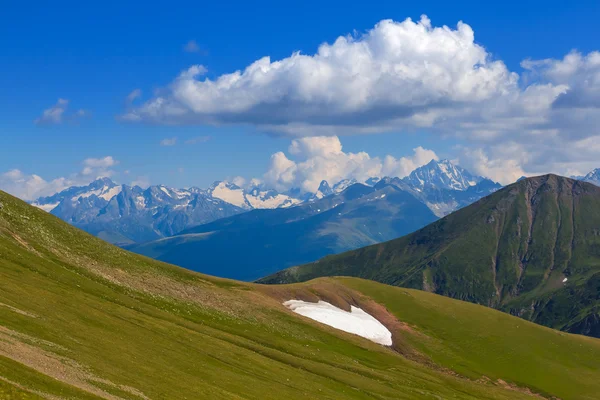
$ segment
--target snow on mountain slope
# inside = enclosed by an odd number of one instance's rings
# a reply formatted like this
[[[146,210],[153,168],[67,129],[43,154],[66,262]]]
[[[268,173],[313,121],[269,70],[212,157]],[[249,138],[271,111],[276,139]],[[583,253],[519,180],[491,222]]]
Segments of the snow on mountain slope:
[[[121,192],[122,188],[121,186],[112,186],[106,185],[99,189],[92,190],[76,195],[72,197],[72,201],[76,201],[80,198],[86,198],[94,195],[107,201],[108,201]]]
[[[356,183],[358,183],[356,179],[344,179],[333,185],[332,190],[333,193],[340,193]],[[367,185],[371,186],[375,183],[371,184],[370,185],[368,181],[367,183],[366,181]],[[370,180],[373,179],[378,179],[376,178],[370,178]]]
[[[249,209],[250,206],[246,200],[244,190],[235,184],[222,181],[223,182],[215,182],[209,191],[212,197],[220,199],[228,203],[242,208]]]
[[[312,201],[319,199],[321,199],[334,193],[329,184],[326,180],[322,180],[319,187],[315,193],[313,194],[309,200]]]
[[[600,168],[597,168],[590,172],[582,178],[579,180],[581,180],[597,185],[595,186],[600,186]]]
[[[272,190],[262,190],[259,188],[254,188],[245,194],[245,199],[253,209],[263,209],[284,208],[293,206],[301,203],[301,200],[285,195]]]
[[[391,332],[380,322],[375,318],[361,309],[351,305],[350,313],[320,299],[317,303],[312,303],[299,300],[290,300],[282,303],[294,312],[337,329],[363,337],[376,343],[386,346],[393,345]]]
[[[121,191],[121,187],[108,178],[99,178],[88,185],[71,187],[53,195],[39,198],[31,204],[45,211],[50,212],[56,208],[63,200],[67,199],[72,202],[76,202],[81,198],[87,198],[93,196],[95,196],[107,202]]]

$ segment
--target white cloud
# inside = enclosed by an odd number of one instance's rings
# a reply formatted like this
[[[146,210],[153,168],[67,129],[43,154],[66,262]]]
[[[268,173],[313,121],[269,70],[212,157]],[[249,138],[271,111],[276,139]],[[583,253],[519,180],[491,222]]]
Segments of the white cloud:
[[[41,116],[34,120],[34,124],[39,125],[53,125],[60,124],[66,120],[73,122],[78,119],[89,117],[92,114],[87,110],[83,109],[79,109],[75,112],[67,113],[68,110],[69,100],[65,99],[59,98],[53,106],[43,111]]]
[[[469,169],[472,173],[489,178],[496,182],[506,185],[514,182],[521,177],[527,175],[532,175],[526,173],[522,168],[523,158],[524,154],[520,154],[516,153],[512,155],[506,155],[503,157],[491,159],[487,153],[481,148],[465,148],[462,155],[461,161],[461,165]]]
[[[414,153],[413,157],[402,157],[398,160],[392,156],[388,155],[384,158],[382,169],[382,176],[403,177],[408,175],[417,168],[428,163],[432,160],[439,160],[439,158],[433,150],[425,149],[420,146],[414,149],[413,148]]]
[[[233,178],[232,177],[231,182],[234,184],[238,186],[243,187],[246,183],[246,179],[240,176],[237,176]]]
[[[175,137],[171,138],[166,138],[160,141],[160,145],[163,146],[174,146],[177,142],[177,138]]]
[[[343,179],[354,179],[363,182],[372,177],[379,176],[393,176],[404,177],[416,168],[438,158],[434,151],[419,147],[414,150],[414,156],[397,158],[387,155],[383,161],[378,157],[372,157],[365,152],[353,153],[344,153],[339,137],[327,137],[310,137],[294,139],[288,149],[291,159],[283,152],[277,152],[271,156],[270,165],[262,180],[266,184],[280,190],[295,188],[308,192],[313,192],[317,190],[321,181],[326,180],[331,183],[335,183]]]
[[[197,42],[195,40],[191,40],[187,42],[184,47],[184,51],[190,53],[197,53],[201,51],[201,49]]]
[[[118,164],[118,161],[116,160],[111,156],[105,156],[107,157],[99,158],[88,158],[83,161],[84,166],[94,168],[107,168],[112,167]]]
[[[154,98],[131,113],[139,119],[160,122],[246,123],[281,132],[301,133],[307,129],[323,131],[330,127],[360,130],[384,129],[391,126],[428,126],[447,115],[450,109],[450,115],[470,105],[475,105],[517,91],[518,75],[510,72],[502,62],[492,60],[484,48],[474,43],[474,33],[468,25],[460,22],[454,30],[447,27],[433,27],[425,15],[418,23],[408,19],[402,22],[383,20],[364,35],[339,37],[333,44],[322,43],[315,55],[294,54],[277,62],[265,56],[242,70],[222,75],[214,80],[199,77],[207,71],[204,66],[194,66],[181,74],[167,89],[167,94]]]
[[[126,102],[129,106],[130,105],[136,100],[142,96],[142,90],[138,88],[137,88],[130,92],[126,98]]]
[[[199,136],[187,140],[186,139],[185,144],[191,145],[208,142],[211,138],[210,136]]]
[[[278,61],[264,56],[241,70],[211,78],[204,77],[206,67],[199,65],[190,67],[148,101],[124,115],[124,119],[157,123],[206,124],[248,124],[264,131],[296,137],[321,135],[328,136],[357,133],[421,131],[461,140],[475,155],[480,149],[486,157],[474,157],[483,163],[478,168],[491,168],[491,160],[505,161],[511,166],[500,181],[506,181],[518,171],[539,171],[543,168],[558,173],[585,169],[598,158],[586,150],[583,156],[576,154],[574,144],[599,136],[600,114],[600,51],[584,54],[574,51],[559,59],[525,60],[522,64],[524,71],[521,75],[511,71],[476,41],[470,25],[460,22],[454,27],[434,27],[425,15],[418,23],[409,19],[399,22],[385,19],[363,34],[338,37],[334,42],[322,44],[314,54],[295,53]],[[527,156],[522,160],[504,154],[499,145],[504,142],[516,143]],[[273,162],[287,164],[283,154],[274,155]]]
[[[100,177],[107,177],[115,174],[110,168],[115,166],[119,163],[111,156],[107,156],[102,158],[88,158],[83,161],[83,167],[80,172],[71,174],[67,177],[59,177],[51,180],[47,180],[36,174],[27,174],[18,169],[13,169],[1,174],[0,175],[0,189],[25,200],[33,200],[43,196],[48,196],[65,189],[71,186],[88,184],[91,181]]]
[[[39,176],[34,174],[28,175],[17,169],[13,169],[0,175],[0,189],[25,200],[31,200],[38,197],[51,194],[64,189],[69,186],[69,181],[65,178],[59,178],[48,182]]]
[[[59,98],[56,104],[49,108],[43,111],[42,115],[33,122],[38,125],[47,124],[60,124],[63,120],[63,116],[67,108],[69,101],[65,99]]]

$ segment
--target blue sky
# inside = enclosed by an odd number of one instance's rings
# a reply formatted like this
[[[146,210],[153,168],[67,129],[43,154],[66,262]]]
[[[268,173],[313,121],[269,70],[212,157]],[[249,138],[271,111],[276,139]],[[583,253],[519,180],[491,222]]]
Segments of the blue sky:
[[[312,56],[321,44],[356,31],[358,37],[386,18],[401,22],[409,17],[416,21],[425,13],[435,28],[446,25],[455,30],[458,21],[465,21],[474,31],[476,43],[484,47],[491,59],[503,62],[507,70],[520,75],[519,85],[524,91],[529,79],[520,64],[525,59],[559,61],[575,48],[583,57],[598,49],[600,2],[506,1],[494,4],[473,1],[387,2],[318,1],[290,2],[229,2],[225,4],[194,2],[172,4],[145,2],[103,2],[90,6],[80,2],[41,3],[34,7],[23,2],[4,5],[0,21],[0,81],[2,86],[0,129],[3,141],[0,173],[17,169],[26,175],[37,174],[47,181],[79,173],[84,159],[110,156],[119,163],[111,167],[117,180],[127,183],[142,177],[151,183],[164,183],[172,186],[209,185],[212,181],[241,175],[247,178],[260,177],[269,169],[269,156],[279,151],[287,152],[293,135],[277,127],[267,130],[261,123],[249,123],[245,114],[241,125],[220,118],[217,125],[207,123],[204,117],[183,121],[149,119],[140,107],[141,122],[124,122],[119,116],[156,98],[157,89],[164,91],[182,71],[194,65],[203,65],[208,71],[196,79],[211,79],[239,70],[268,55],[272,61],[284,59],[296,51]],[[417,145],[434,151],[439,157],[457,158],[476,167],[477,161],[467,161],[464,155],[484,151],[487,168],[498,168],[505,161],[518,172],[535,173],[549,168],[561,173],[583,172],[593,164],[591,155],[584,161],[550,150],[541,155],[525,155],[515,161],[496,149],[501,141],[481,140],[481,134],[460,132],[466,119],[450,127],[390,125],[361,126],[358,130],[335,122],[327,133],[339,136],[345,152],[366,152],[372,157],[409,156]],[[59,98],[69,100],[59,123],[34,124],[44,111],[56,104]],[[516,127],[498,134],[526,151],[534,142],[515,140]],[[561,119],[546,130],[559,132],[562,142],[574,136]],[[570,91],[583,98],[595,97],[596,92],[578,95],[574,87],[585,79],[569,78]],[[127,96],[137,88],[143,95],[129,106]],[[311,123],[298,136],[321,134]],[[178,138],[175,146],[160,146],[161,139]],[[576,139],[595,141],[594,129]],[[547,77],[539,84],[568,84]],[[184,49],[191,40],[198,44],[197,52]],[[192,145],[184,142],[200,137],[211,137]],[[556,157],[555,165],[534,161]],[[84,110],[84,116],[76,116],[77,110]],[[559,116],[548,117],[555,122]]]

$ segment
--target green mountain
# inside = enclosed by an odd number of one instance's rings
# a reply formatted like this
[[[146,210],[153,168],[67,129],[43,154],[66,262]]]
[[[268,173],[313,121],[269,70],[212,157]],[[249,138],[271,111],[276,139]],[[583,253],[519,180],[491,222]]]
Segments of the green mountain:
[[[414,233],[388,242],[325,258],[313,263],[289,269],[263,279],[263,283],[282,283],[304,281],[322,276],[357,276],[397,286],[421,289],[446,296],[493,307],[544,325],[570,332],[600,337],[600,188],[591,184],[553,175],[547,175],[519,181]]]
[[[324,256],[388,240],[414,231],[437,219],[428,207],[409,193],[393,185],[382,183],[372,187],[356,183],[342,192],[294,207],[250,211],[186,230],[174,236],[128,247],[131,251],[193,270],[222,277],[251,281],[291,266],[316,260]]]
[[[420,291],[398,288],[353,278],[325,278],[306,283],[280,286],[260,285],[210,277],[124,251],[83,232],[54,217],[0,191],[0,399],[314,399],[525,399],[558,397],[562,399],[597,399],[600,392],[600,340],[556,331],[484,307]],[[393,346],[385,347],[290,312],[281,302],[291,299],[324,300],[348,310],[354,304],[377,318],[392,332]]]

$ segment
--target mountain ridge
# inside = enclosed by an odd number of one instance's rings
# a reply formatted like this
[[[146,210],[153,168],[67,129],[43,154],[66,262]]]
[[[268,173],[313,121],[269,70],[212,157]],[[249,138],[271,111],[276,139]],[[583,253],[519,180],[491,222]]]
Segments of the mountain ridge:
[[[416,288],[493,307],[551,327],[593,336],[600,336],[600,251],[600,232],[600,188],[594,185],[551,174],[547,174],[514,183],[411,234],[391,241],[328,257],[312,263],[282,271],[258,281],[265,283],[283,283],[308,280],[319,276],[344,275],[361,277],[399,286]]]

